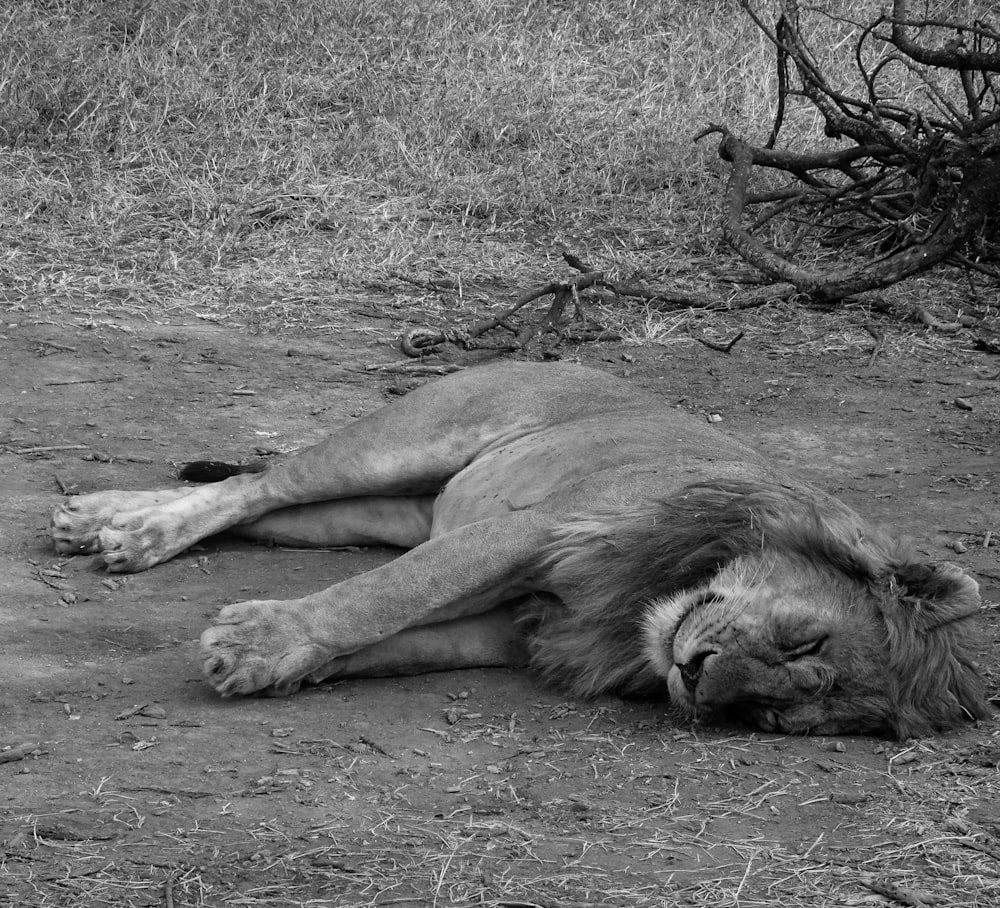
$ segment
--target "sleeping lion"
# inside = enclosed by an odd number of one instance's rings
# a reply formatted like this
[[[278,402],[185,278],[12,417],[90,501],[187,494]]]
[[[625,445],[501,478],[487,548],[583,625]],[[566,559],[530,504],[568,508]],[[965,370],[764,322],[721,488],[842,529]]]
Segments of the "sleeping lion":
[[[225,530],[253,540],[300,546],[391,545],[409,550],[390,563],[299,599],[240,602],[223,608],[201,638],[202,667],[219,694],[291,693],[303,682],[490,666],[530,665],[542,678],[584,698],[604,693],[663,697],[692,715],[729,714],[770,731],[825,734],[867,732],[907,737],[948,729],[989,714],[982,686],[963,639],[979,607],[978,585],[954,565],[929,565],[838,501],[784,474],[735,439],[618,378],[574,365],[510,363],[469,369],[423,387],[301,452],[251,469],[193,464],[186,476],[233,472],[221,482],[152,492],[108,491],[71,498],[51,518],[54,545],[61,554],[99,552],[110,572],[143,571]]]

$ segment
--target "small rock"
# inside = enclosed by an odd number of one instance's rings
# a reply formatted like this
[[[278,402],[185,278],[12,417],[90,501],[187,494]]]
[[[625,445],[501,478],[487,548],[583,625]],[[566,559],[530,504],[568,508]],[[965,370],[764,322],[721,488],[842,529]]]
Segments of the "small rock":
[[[157,705],[149,704],[144,706],[136,713],[139,715],[147,718],[158,719],[166,719],[166,712],[164,708]]]
[[[959,554],[965,554],[968,550],[967,546],[960,540],[956,540],[951,543],[951,547],[955,552]]]
[[[959,397],[954,399],[953,404],[956,408],[964,410],[969,411],[973,410],[973,406],[969,401],[963,398]]]

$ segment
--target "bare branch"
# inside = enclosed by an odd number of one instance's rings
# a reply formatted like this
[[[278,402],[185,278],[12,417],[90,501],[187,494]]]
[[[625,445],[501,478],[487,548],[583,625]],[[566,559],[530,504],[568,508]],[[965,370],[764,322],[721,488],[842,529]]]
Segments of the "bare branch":
[[[968,168],[957,199],[946,216],[922,241],[862,269],[853,268],[824,271],[804,268],[768,249],[742,226],[750,173],[758,155],[770,153],[763,149],[755,149],[727,132],[720,145],[720,156],[733,162],[733,168],[727,189],[724,237],[742,257],[774,279],[789,282],[802,292],[822,302],[835,301],[854,294],[886,286],[931,267],[959,249],[973,233],[979,230],[988,215],[1000,208],[1000,154],[974,163]]]
[[[998,253],[1000,192],[1000,92],[993,74],[1000,71],[1000,35],[984,22],[968,23],[910,19],[904,0],[894,1],[892,17],[876,16],[866,24],[802,6],[806,16],[822,15],[854,30],[854,63],[865,85],[863,98],[837,88],[825,75],[805,41],[798,0],[778,0],[779,24],[772,30],[762,20],[752,0],[738,1],[778,50],[780,102],[792,95],[806,99],[824,117],[827,136],[853,142],[852,146],[806,153],[774,147],[775,128],[764,147],[750,145],[721,126],[709,126],[702,134],[720,133],[719,156],[733,165],[726,191],[723,236],[746,260],[772,278],[787,283],[816,300],[829,301],[888,285],[944,261],[993,274],[982,260]],[[782,171],[794,182],[777,190],[749,191],[754,168]],[[798,262],[807,251],[813,261],[824,259],[824,245],[850,243],[836,268]],[[943,34],[948,39],[941,49],[928,49],[926,38]],[[755,233],[766,223],[777,245],[765,244]],[[766,212],[747,217],[748,206],[770,202]],[[797,85],[788,84],[787,60],[793,64]]]
[[[909,38],[906,29],[911,26],[925,26],[930,23],[909,20],[906,0],[893,0],[892,43],[905,54],[917,62],[927,66],[956,70],[978,70],[984,72],[1000,73],[1000,53],[995,52],[989,53],[971,50],[965,46],[962,36],[966,26],[939,24],[957,32],[957,36],[950,41],[941,50],[932,50],[924,47]],[[985,33],[994,41],[1000,40],[1000,36],[990,32]]]

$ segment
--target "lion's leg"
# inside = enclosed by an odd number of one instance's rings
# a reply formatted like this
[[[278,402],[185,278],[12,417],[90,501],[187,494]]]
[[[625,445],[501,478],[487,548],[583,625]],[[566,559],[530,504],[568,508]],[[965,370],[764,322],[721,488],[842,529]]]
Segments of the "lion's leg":
[[[527,664],[527,652],[514,620],[513,607],[502,605],[486,613],[402,630],[387,639],[347,655],[337,657],[310,673],[307,680],[314,683],[335,678],[390,677],[469,668],[496,667],[519,667]]]
[[[56,551],[60,554],[84,554],[99,551],[98,534],[116,515],[135,512],[181,498],[195,490],[191,486],[153,491],[127,491],[111,490],[71,497],[55,509],[51,519],[50,532]]]
[[[300,485],[279,468],[265,473],[233,477],[217,484],[192,488],[188,494],[142,510],[116,514],[98,533],[99,550],[109,572],[136,572],[165,561],[206,537],[230,529],[254,539],[282,538],[289,542],[297,538],[302,545],[331,545],[376,542],[411,547],[428,538],[434,495],[321,497],[320,484],[303,479]],[[304,525],[309,516],[323,521],[317,532],[305,529]],[[339,511],[346,523],[342,529],[335,529],[334,520]],[[381,514],[391,522],[381,529],[377,524]],[[310,462],[315,471],[322,471],[323,463]],[[290,459],[288,469],[303,470]],[[375,499],[371,508],[365,502]]]
[[[483,613],[532,589],[530,578],[539,553],[549,538],[550,517],[533,511],[522,511],[473,524],[434,538],[385,565],[298,600],[243,602],[223,608],[201,639],[204,670],[211,684],[224,696],[270,688],[283,693],[333,660],[379,643],[404,629]]]
[[[273,511],[254,521],[234,526],[231,532],[244,538],[262,542],[309,547],[384,544],[408,549],[427,541],[430,535],[434,501],[434,496],[404,496],[392,497],[372,496],[294,506]]]
[[[328,500],[374,495],[417,495],[437,493],[446,482],[486,450],[529,433],[552,422],[628,406],[632,391],[599,374],[556,366],[544,369],[508,366],[469,370],[414,390],[407,397],[344,427],[321,444],[271,465],[265,472],[234,476],[216,484],[199,487],[182,498],[136,512],[115,515],[99,534],[99,545],[108,570],[122,572],[142,571],[179,553],[205,537],[253,521],[278,508]]]

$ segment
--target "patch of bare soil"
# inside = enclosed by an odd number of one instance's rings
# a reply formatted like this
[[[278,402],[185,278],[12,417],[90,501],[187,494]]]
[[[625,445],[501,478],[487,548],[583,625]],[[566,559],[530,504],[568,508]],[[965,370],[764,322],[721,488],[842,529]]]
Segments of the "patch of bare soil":
[[[91,558],[58,559],[47,544],[47,520],[62,491],[170,486],[174,460],[244,456],[255,448],[286,449],[311,441],[405,389],[410,380],[365,370],[366,362],[393,360],[392,353],[345,347],[335,338],[269,340],[204,326],[103,325],[84,330],[24,322],[0,327],[4,381],[0,387],[0,553],[3,575],[0,711],[0,902],[21,906],[336,906],[823,905],[880,904],[994,906],[1000,902],[1000,740],[995,722],[942,738],[900,743],[864,738],[784,738],[731,728],[680,725],[654,703],[571,702],[522,674],[491,670],[321,686],[286,700],[216,698],[200,679],[195,640],[215,608],[234,599],[299,595],[392,558],[386,550],[314,552],[261,548],[216,538],[143,575],[105,575]],[[579,355],[722,423],[869,514],[915,536],[930,558],[956,560],[980,576],[985,598],[978,657],[995,692],[1000,672],[996,602],[1000,585],[997,361],[956,346],[941,355],[874,360],[851,353],[816,356],[738,346],[727,356],[695,344],[656,348],[588,347]]]

